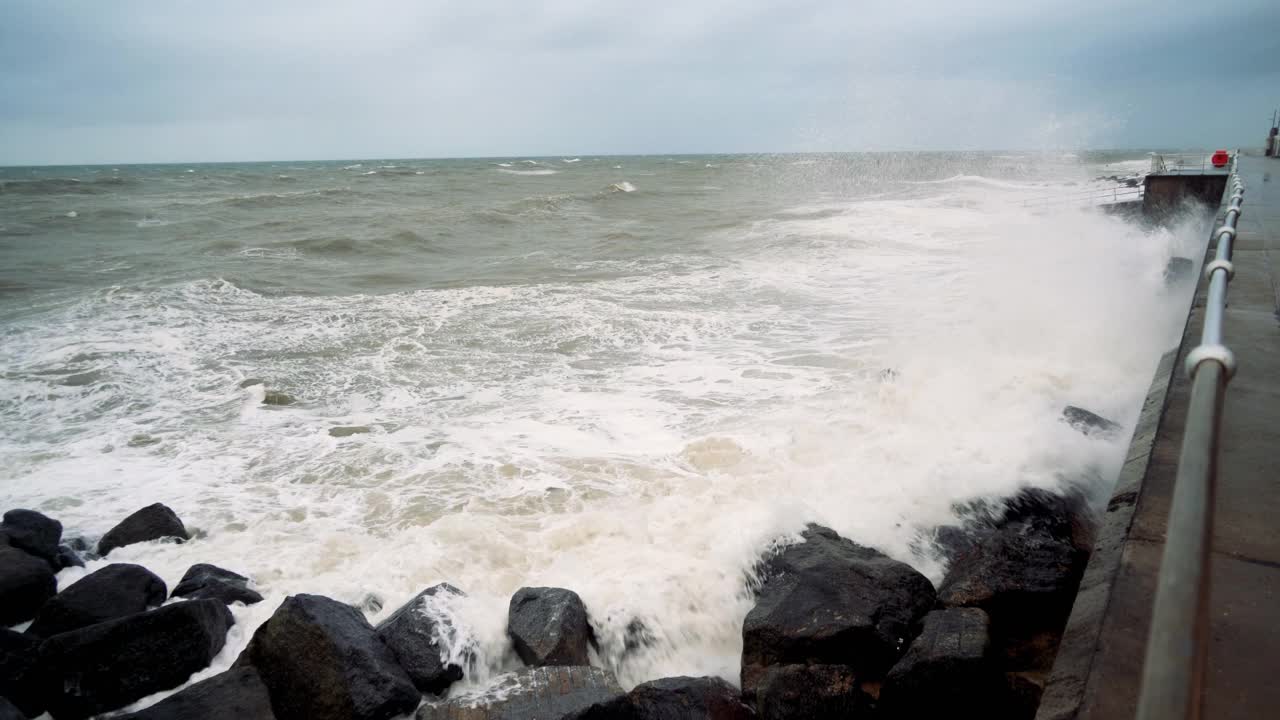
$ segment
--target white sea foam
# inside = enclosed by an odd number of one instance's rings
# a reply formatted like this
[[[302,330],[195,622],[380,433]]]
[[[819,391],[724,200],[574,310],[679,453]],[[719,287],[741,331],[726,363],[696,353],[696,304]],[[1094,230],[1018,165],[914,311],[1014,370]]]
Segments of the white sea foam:
[[[674,674],[737,676],[746,599],[742,581],[767,543],[814,520],[917,566],[936,581],[943,568],[912,550],[921,532],[952,519],[953,502],[1083,476],[1113,477],[1125,445],[1085,438],[1058,421],[1063,404],[1076,403],[1132,426],[1158,354],[1174,344],[1181,316],[1160,275],[1171,254],[1198,256],[1204,228],[1144,231],[1106,216],[1071,209],[1037,217],[1006,201],[1008,188],[956,185],[926,199],[814,204],[695,240],[729,264],[658,269],[587,282],[464,287],[372,296],[269,296],[222,281],[105,290],[55,313],[13,323],[0,350],[1,462],[15,482],[3,486],[3,507],[32,506],[60,518],[70,533],[100,534],[140,505],[164,501],[206,536],[191,543],[134,545],[113,552],[110,562],[140,562],[173,585],[192,562],[211,562],[254,576],[265,603],[232,609],[237,621],[224,651],[194,681],[226,668],[286,594],[312,591],[355,603],[372,591],[388,600],[376,621],[428,585],[445,580],[468,592],[444,608],[458,625],[454,648],[473,663],[468,686],[517,667],[504,630],[508,597],[523,584],[575,588],[587,602],[606,663],[628,684]],[[249,376],[298,398],[293,406],[263,406],[265,386],[238,387]],[[626,627],[637,619],[654,635],[651,647],[626,650]],[[374,427],[370,433],[335,439],[327,431],[337,425]],[[62,586],[106,563],[61,572]]]
[[[616,192],[621,192],[628,193],[635,192],[637,189],[635,185],[627,181],[624,181],[610,185],[610,190]]]

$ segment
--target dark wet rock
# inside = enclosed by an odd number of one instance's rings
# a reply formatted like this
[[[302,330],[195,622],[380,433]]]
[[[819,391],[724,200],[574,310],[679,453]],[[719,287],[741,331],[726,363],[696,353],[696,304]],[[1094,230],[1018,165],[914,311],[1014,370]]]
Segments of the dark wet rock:
[[[290,395],[280,391],[270,390],[265,391],[262,403],[267,405],[284,406],[292,405],[296,403],[296,399]]]
[[[579,666],[588,664],[589,646],[592,641],[592,634],[585,606],[577,593],[563,588],[525,587],[517,591],[510,600],[507,630],[517,653],[528,667],[555,666]]]
[[[14,704],[10,702],[7,698],[0,696],[0,720],[27,720],[27,716]]]
[[[11,626],[31,619],[47,601],[56,594],[57,584],[52,568],[47,561],[16,548],[6,545],[0,545],[0,626]]]
[[[973,548],[954,557],[937,597],[944,607],[978,607],[990,615],[993,645],[1011,669],[1037,669],[1051,664],[1057,641],[1074,601],[1075,593],[1089,556],[1093,526],[1092,514],[1083,496],[1072,493],[1062,495],[1038,489],[1026,489],[1010,500],[1004,517],[996,527],[982,530]]]
[[[63,529],[61,523],[35,511],[23,509],[15,509],[4,513],[3,520],[0,524],[0,532],[6,536],[10,545],[42,559],[55,567]]]
[[[844,538],[827,528],[811,524],[803,533],[805,542],[788,546],[763,565],[766,578],[755,605],[745,619],[743,628],[742,687],[748,699],[768,666],[798,664],[848,665],[860,677],[881,678],[906,648],[924,615],[935,603],[935,590],[927,578],[907,565]]]
[[[248,588],[248,578],[210,564],[201,563],[190,567],[172,592],[172,597],[181,597],[189,599],[216,599],[228,604],[239,602],[248,605],[263,601],[262,595]]]
[[[645,622],[639,618],[634,618],[625,626],[623,634],[624,653],[633,653],[639,650],[652,647],[657,643],[657,637]]]
[[[864,690],[860,677],[849,666],[817,664],[813,665],[791,664],[771,666],[761,675],[754,694],[755,708],[759,717],[769,720],[807,720],[813,718],[867,718],[874,708],[874,699]]]
[[[137,712],[117,717],[114,720],[274,720],[269,694],[256,670],[251,667],[242,667],[229,670],[196,683],[154,705]]]
[[[85,538],[80,536],[67,538],[64,545],[86,561],[100,559],[100,555],[96,552],[96,544]]]
[[[1098,519],[1085,494],[1076,488],[1069,488],[1059,491],[1036,488],[1024,488],[1004,502],[1004,514],[996,528],[1002,529],[1012,527],[1031,529],[1068,540],[1073,547],[1087,554],[1091,551],[1094,544]]]
[[[528,669],[505,678],[492,691],[481,696],[463,695],[444,702],[424,704],[417,713],[417,720],[560,720],[570,718],[597,704],[604,704],[625,695],[614,676],[606,670],[587,666],[548,666]]]
[[[50,637],[41,644],[39,652],[39,671],[45,684],[47,707],[57,720],[74,720],[121,707],[153,693],[175,687],[187,681],[191,674],[205,668],[225,644],[227,632],[234,622],[225,605],[212,599],[170,604],[158,609],[108,621]]]
[[[754,712],[742,703],[737,690],[722,679],[713,677],[673,677],[642,683],[626,695],[592,706],[565,719],[576,720],[746,720],[756,717]]]
[[[1180,283],[1193,277],[1195,266],[1195,261],[1190,258],[1180,257],[1175,256],[1169,259],[1163,272],[1163,278],[1166,284],[1172,285]]]
[[[156,503],[133,513],[105,534],[98,545],[98,551],[101,556],[106,556],[114,549],[132,544],[166,538],[177,538],[184,541],[190,537],[185,527],[174,511],[162,504]]]
[[[258,378],[247,378],[239,383],[239,387],[242,389],[254,386],[255,385],[265,385],[265,380]]]
[[[164,603],[168,589],[162,579],[139,565],[121,563],[109,565],[87,575],[63,590],[43,606],[27,632],[35,636],[47,637],[113,619],[135,614]]]
[[[989,711],[999,700],[1004,677],[990,654],[989,618],[983,610],[975,608],[956,608],[931,612],[926,616],[922,632],[912,643],[904,657],[892,668],[884,682],[879,698],[879,707],[884,717],[911,720],[915,718],[951,716],[957,708],[983,708]]]
[[[384,599],[379,595],[375,593],[367,593],[354,607],[366,613],[374,614],[381,611],[385,604]]]
[[[462,596],[463,592],[445,582],[425,589],[398,609],[376,627],[376,633],[391,650],[416,687],[424,693],[441,694],[452,684],[463,677],[463,668],[457,664],[447,663],[442,659],[451,648],[440,648],[437,638],[452,637],[456,634],[448,619],[430,611],[430,604],[434,598],[442,598],[449,595]]]
[[[1027,523],[1048,533],[1068,538],[1073,546],[1086,553],[1091,551],[1096,535],[1097,516],[1084,492],[1074,486],[1061,490],[1049,490],[1038,488],[1024,488],[1012,496],[995,501],[977,500],[955,505],[955,513],[964,519],[963,526],[942,526],[934,531],[932,540],[944,558],[951,562],[978,550],[991,535],[1009,526],[1020,529]]]
[[[1120,425],[1114,422],[1085,409],[1069,405],[1064,408],[1062,415],[1063,421],[1086,436],[1095,436],[1106,439],[1115,439],[1123,429]]]
[[[43,710],[42,702],[36,689],[35,671],[39,639],[11,630],[0,628],[0,696],[6,697],[26,715],[32,717],[42,714]]]
[[[65,569],[71,567],[85,567],[85,560],[76,551],[69,546],[64,544],[59,546],[56,554],[54,565],[55,570]]]
[[[275,715],[282,720],[383,720],[410,712],[419,704],[421,696],[398,663],[393,652],[383,643],[360,611],[348,605],[322,596],[302,594],[288,597],[256,633],[234,667],[254,666],[269,690]]]
[[[371,432],[371,428],[367,426],[339,426],[329,428],[328,433],[331,437],[340,438],[347,437],[358,434],[365,434]]]

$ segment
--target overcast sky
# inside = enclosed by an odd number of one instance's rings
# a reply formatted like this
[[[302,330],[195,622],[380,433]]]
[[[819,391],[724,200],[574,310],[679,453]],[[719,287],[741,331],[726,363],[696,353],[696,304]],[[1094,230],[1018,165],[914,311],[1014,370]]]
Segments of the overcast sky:
[[[1280,97],[1280,3],[1275,0],[1004,2],[813,0],[648,0],[634,3],[575,0],[393,0],[354,2],[227,1],[95,2],[0,0],[0,165],[285,159],[924,149],[1027,149],[1258,146]]]

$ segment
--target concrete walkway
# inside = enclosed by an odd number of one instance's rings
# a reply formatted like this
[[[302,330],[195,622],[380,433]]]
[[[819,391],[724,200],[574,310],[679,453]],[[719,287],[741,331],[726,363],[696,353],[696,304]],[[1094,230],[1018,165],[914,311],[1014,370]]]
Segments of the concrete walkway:
[[[1240,366],[1227,391],[1221,440],[1214,529],[1209,666],[1205,690],[1205,718],[1216,720],[1280,718],[1280,549],[1280,320],[1280,160],[1242,157],[1238,167],[1247,189],[1234,250],[1235,279],[1230,283],[1224,335]],[[1164,358],[1152,387],[1071,616],[1037,716],[1038,720],[1131,720],[1135,714],[1153,600],[1188,401],[1189,383],[1181,368],[1184,355],[1200,341],[1206,284],[1201,280],[1180,347]]]
[[[1238,169],[1247,189],[1232,258],[1237,272],[1229,288],[1224,335],[1240,366],[1227,391],[1222,432],[1213,552],[1213,582],[1211,594],[1212,642],[1210,649],[1206,717],[1222,719],[1280,717],[1280,681],[1275,674],[1280,665],[1280,324],[1277,319],[1280,305],[1280,161],[1268,158],[1242,158]]]

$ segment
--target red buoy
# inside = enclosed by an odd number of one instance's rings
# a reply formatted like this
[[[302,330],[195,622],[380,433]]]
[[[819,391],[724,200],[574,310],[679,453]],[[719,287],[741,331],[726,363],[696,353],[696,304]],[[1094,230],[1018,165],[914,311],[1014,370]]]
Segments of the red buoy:
[[[1214,167],[1219,168],[1225,167],[1228,163],[1230,159],[1228,152],[1224,149],[1220,149],[1215,151],[1211,157],[1211,161]]]

